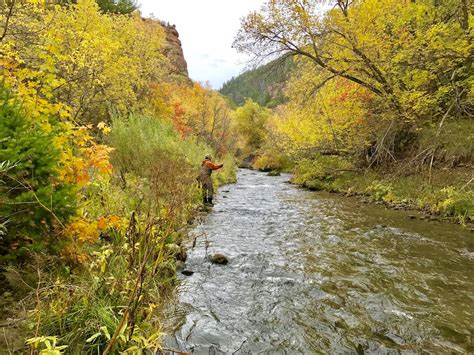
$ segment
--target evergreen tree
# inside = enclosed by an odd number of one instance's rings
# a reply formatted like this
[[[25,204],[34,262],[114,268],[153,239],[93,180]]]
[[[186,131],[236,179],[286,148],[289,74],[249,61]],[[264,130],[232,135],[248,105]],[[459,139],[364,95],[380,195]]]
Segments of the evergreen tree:
[[[0,260],[7,258],[14,258],[29,249],[40,250],[46,247],[54,247],[51,238],[55,227],[65,223],[70,216],[75,212],[75,196],[72,186],[58,183],[57,179],[60,151],[54,146],[52,134],[44,132],[29,121],[5,88],[0,87],[0,163],[3,167],[0,171],[0,223],[3,227],[0,242]]]
[[[123,14],[129,14],[138,9],[137,1],[133,0],[96,0],[96,1],[100,8],[102,12],[106,13]],[[61,5],[76,4],[78,0],[56,0]]]
[[[131,13],[136,10],[137,10],[138,6],[135,0],[97,0],[97,2],[102,11],[106,13],[127,14]]]

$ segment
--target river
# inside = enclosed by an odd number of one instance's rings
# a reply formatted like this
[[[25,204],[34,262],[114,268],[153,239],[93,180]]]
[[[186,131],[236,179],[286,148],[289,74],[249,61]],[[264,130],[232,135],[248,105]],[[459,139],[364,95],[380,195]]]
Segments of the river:
[[[474,235],[461,227],[445,223],[409,219],[409,212],[388,210],[383,207],[360,203],[359,199],[308,191],[289,184],[288,176],[270,177],[263,173],[240,169],[237,183],[220,189],[213,211],[206,215],[192,228],[191,233],[196,239],[194,248],[190,240],[186,269],[195,272],[190,276],[183,276],[172,317],[177,325],[172,338],[167,340],[170,347],[199,354],[276,354],[347,353],[361,354],[474,353]],[[213,253],[222,253],[230,259],[227,265],[214,265],[206,258]]]

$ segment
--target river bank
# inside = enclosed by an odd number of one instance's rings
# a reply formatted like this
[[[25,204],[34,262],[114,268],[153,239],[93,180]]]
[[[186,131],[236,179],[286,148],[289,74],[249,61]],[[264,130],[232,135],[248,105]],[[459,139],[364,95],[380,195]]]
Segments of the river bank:
[[[174,196],[167,196],[166,202],[172,206],[179,198],[187,208],[179,210],[181,214],[174,224],[160,225],[131,210],[130,205],[121,205],[116,202],[132,201],[131,196],[152,196],[128,174],[126,187],[115,186],[108,190],[107,199],[101,199],[105,206],[113,205],[117,209],[129,207],[132,217],[118,231],[106,229],[95,244],[90,245],[83,264],[66,264],[61,257],[37,253],[32,253],[28,263],[0,266],[0,310],[0,352],[19,353],[30,352],[30,347],[25,344],[27,339],[38,338],[68,346],[70,353],[97,352],[104,348],[123,316],[122,309],[126,309],[137,279],[141,279],[140,302],[147,312],[135,315],[137,329],[135,335],[144,328],[154,332],[154,343],[160,339],[161,309],[167,306],[176,291],[179,273],[186,258],[186,249],[184,245],[191,223],[209,210],[203,211],[201,193],[194,184],[194,174],[190,179],[193,194],[185,195],[182,190],[174,190]],[[225,167],[214,175],[215,188],[236,182],[236,167],[233,159],[226,157]],[[140,268],[141,258],[149,253],[147,275]],[[129,269],[126,261],[133,258],[138,259],[134,264],[137,271]],[[164,224],[166,215],[162,215],[159,222]],[[134,239],[136,247],[131,249]],[[118,199],[122,195],[128,198]]]
[[[431,183],[428,183],[428,172],[407,175],[402,171],[395,169],[388,171],[373,169],[366,171],[344,171],[346,170],[327,172],[323,174],[312,172],[310,168],[299,166],[295,170],[290,182],[313,191],[325,191],[342,194],[348,196],[359,196],[364,203],[373,203],[397,210],[410,210],[419,212],[419,214],[412,214],[413,218],[433,220],[441,220],[447,222],[460,224],[471,230],[474,228],[474,209],[473,168],[468,166],[451,169],[432,170],[431,175]]]

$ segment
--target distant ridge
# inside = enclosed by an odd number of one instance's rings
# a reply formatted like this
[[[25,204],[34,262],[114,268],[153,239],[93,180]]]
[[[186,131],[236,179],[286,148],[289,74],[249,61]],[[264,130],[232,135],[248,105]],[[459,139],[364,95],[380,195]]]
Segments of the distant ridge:
[[[271,108],[280,105],[286,101],[284,90],[288,79],[295,66],[294,60],[291,56],[284,59],[278,59],[257,68],[245,72],[238,76],[228,80],[218,92],[230,98],[236,105],[240,106],[244,104],[248,97],[262,106]]]

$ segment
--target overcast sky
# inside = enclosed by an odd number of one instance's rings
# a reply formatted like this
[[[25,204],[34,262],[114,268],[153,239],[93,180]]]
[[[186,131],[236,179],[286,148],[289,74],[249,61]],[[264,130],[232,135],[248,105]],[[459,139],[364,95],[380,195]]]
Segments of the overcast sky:
[[[138,0],[142,14],[146,17],[152,14],[159,19],[176,25],[182,44],[190,75],[193,80],[204,82],[209,81],[214,89],[219,89],[225,81],[239,74],[244,70],[247,63],[247,58],[239,54],[231,47],[234,37],[240,26],[240,19],[251,11],[259,9],[265,0]]]

